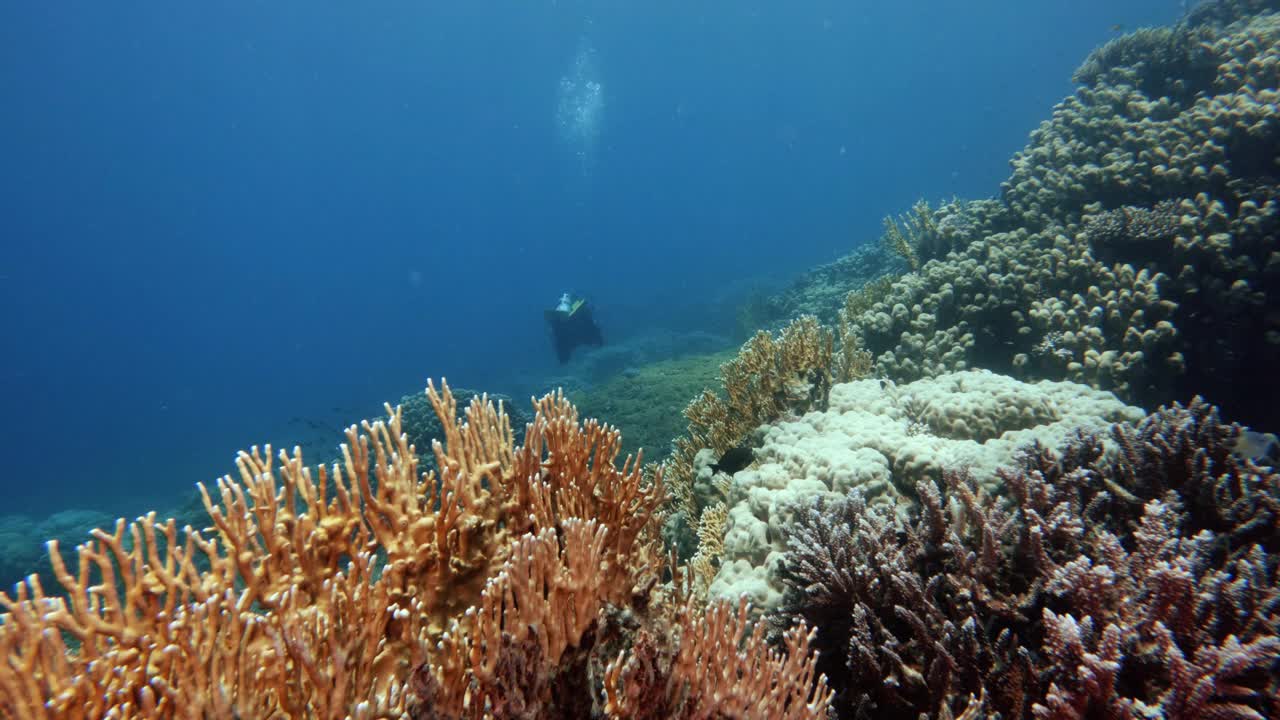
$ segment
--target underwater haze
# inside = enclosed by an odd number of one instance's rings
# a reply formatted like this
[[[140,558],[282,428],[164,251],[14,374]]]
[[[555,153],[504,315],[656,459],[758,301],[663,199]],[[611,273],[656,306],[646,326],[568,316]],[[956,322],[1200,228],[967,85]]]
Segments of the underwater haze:
[[[732,335],[721,301],[727,293],[755,282],[776,284],[880,236],[881,219],[918,199],[996,196],[1011,156],[1063,95],[1080,60],[1122,30],[1175,21],[1184,10],[1178,2],[644,2],[84,2],[0,5],[0,328],[6,341],[0,369],[3,398],[4,515],[88,508],[129,515],[190,493],[192,485],[232,470],[235,450],[260,442],[298,443],[296,417],[334,430],[443,375],[454,385],[509,392],[522,379],[559,373],[542,315],[565,291],[589,298],[608,342],[662,329]]]

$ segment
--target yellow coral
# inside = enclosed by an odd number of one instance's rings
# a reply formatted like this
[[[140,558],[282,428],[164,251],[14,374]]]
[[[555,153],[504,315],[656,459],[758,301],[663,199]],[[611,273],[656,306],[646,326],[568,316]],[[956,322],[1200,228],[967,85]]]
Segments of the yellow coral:
[[[697,513],[691,490],[694,457],[701,448],[710,448],[721,454],[738,445],[756,428],[789,412],[802,412],[824,406],[831,385],[834,362],[834,335],[813,316],[805,315],[794,320],[777,337],[762,330],[744,344],[736,357],[720,367],[725,396],[707,390],[691,402],[684,411],[689,423],[687,435],[675,441],[672,455],[666,463],[667,476],[682,510],[694,518]]]
[[[882,237],[882,242],[887,249],[903,257],[912,271],[920,270],[922,263],[941,255],[945,247],[934,211],[925,200],[921,199],[912,206],[911,211],[895,220],[891,215],[884,218],[885,233]]]

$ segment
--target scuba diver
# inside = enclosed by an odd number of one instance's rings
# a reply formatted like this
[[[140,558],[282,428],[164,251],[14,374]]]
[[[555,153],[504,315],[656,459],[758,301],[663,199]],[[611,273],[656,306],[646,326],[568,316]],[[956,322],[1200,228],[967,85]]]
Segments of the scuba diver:
[[[591,309],[584,298],[573,299],[567,291],[561,297],[555,309],[544,311],[551,333],[553,343],[560,365],[567,363],[574,349],[583,345],[589,345],[597,347],[604,345],[602,335],[592,316]]]

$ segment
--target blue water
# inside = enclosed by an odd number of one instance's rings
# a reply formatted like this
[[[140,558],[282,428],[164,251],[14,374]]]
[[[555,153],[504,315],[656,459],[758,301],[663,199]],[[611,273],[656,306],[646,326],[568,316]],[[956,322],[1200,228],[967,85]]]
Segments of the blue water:
[[[904,211],[916,198],[993,196],[1027,135],[1071,89],[1070,72],[1115,30],[1176,20],[1182,8],[1172,1],[1088,2],[481,2],[66,2],[0,4],[0,273],[2,514],[88,506],[131,515],[229,470],[235,449],[267,439],[286,444],[292,416],[352,419],[443,374],[459,385],[501,390],[513,376],[556,372],[540,313],[567,289],[593,298],[609,336],[698,324],[723,288],[755,278],[784,279],[878,236],[883,215]]]

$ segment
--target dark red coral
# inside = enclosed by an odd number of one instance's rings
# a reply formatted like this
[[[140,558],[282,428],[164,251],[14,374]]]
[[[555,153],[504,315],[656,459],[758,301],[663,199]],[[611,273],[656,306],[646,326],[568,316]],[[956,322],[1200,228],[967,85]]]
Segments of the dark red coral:
[[[1135,427],[1118,426],[1112,431],[1119,452],[1109,459],[1099,438],[1079,435],[1058,452],[1029,447],[1016,468],[1003,473],[1006,497],[986,497],[963,471],[945,474],[946,497],[932,481],[917,486],[918,506],[905,521],[888,509],[868,506],[856,492],[839,503],[818,502],[798,512],[790,533],[785,605],[773,620],[781,627],[801,618],[817,628],[821,662],[837,693],[839,717],[953,717],[968,712],[1043,719],[1144,717],[1157,708],[1168,718],[1212,717],[1235,718],[1280,717],[1280,586],[1276,548],[1280,475],[1234,453],[1241,428],[1221,423],[1212,407],[1199,400],[1159,410]]]

